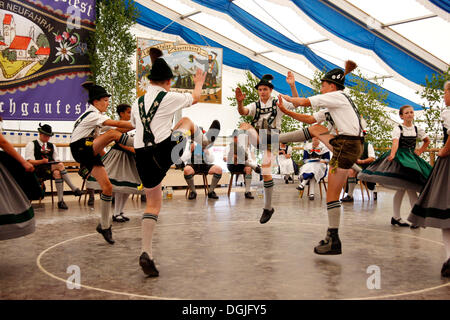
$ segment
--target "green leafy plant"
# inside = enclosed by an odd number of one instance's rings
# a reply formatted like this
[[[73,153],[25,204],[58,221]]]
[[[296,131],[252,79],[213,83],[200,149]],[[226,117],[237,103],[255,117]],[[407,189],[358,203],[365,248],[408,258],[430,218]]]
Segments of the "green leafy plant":
[[[445,82],[450,80],[450,67],[447,71],[441,74],[433,74],[431,78],[425,77],[426,84],[420,91],[416,91],[425,102],[422,104],[423,114],[416,122],[424,122],[426,126],[425,130],[431,141],[429,148],[438,148],[442,135],[442,129],[441,112],[446,109],[445,103],[443,99],[443,87]]]
[[[135,97],[134,91],[135,87],[135,74],[132,68],[132,61],[136,48],[136,38],[131,34],[130,29],[135,23],[139,13],[133,1],[118,0],[114,1],[102,0],[97,0],[97,7],[96,31],[88,43],[88,53],[91,64],[92,75],[89,79],[102,86],[111,94],[110,103],[107,113],[111,118],[115,114],[114,110],[118,104],[125,103],[132,104]]]

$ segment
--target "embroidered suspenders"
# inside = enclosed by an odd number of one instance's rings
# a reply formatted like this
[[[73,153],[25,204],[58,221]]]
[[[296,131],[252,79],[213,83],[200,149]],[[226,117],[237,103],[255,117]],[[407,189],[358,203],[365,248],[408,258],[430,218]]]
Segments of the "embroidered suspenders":
[[[269,109],[269,110],[270,111],[262,113],[265,114],[271,111],[271,114],[268,120],[269,127],[270,126],[271,126],[275,119],[277,115],[277,99],[273,99],[272,103],[272,107],[268,108],[264,108],[266,109],[264,110]],[[251,125],[256,128],[255,126],[259,120],[261,115],[261,104],[259,100],[256,103],[256,112],[254,117],[252,120]]]
[[[143,141],[146,146],[150,142],[153,146],[155,145],[154,136],[151,130],[150,126],[151,122],[155,115],[161,102],[167,93],[164,91],[160,91],[154,100],[146,115],[145,110],[145,104],[144,99],[145,95],[141,96],[138,100],[139,109],[141,121],[143,125],[144,131],[143,137]]]

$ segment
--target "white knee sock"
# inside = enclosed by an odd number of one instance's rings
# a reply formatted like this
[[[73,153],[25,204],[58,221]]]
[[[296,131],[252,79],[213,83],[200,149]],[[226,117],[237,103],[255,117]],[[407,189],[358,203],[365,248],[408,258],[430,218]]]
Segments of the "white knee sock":
[[[63,179],[55,179],[55,185],[57,190],[58,202],[64,201],[63,200]]]
[[[398,220],[399,219],[401,218],[400,212],[401,204],[403,199],[404,193],[405,195],[405,190],[397,190],[394,196],[393,201],[393,217]]]
[[[157,222],[158,216],[159,215],[148,213],[144,213],[142,223],[141,230],[142,228],[142,243],[141,241],[142,248],[141,252],[145,252],[149,255],[150,259],[153,259],[152,252],[152,239],[155,227]]]
[[[327,203],[327,209],[329,224],[329,228],[339,228],[340,222],[340,216],[341,206],[340,201],[332,201]]]
[[[73,191],[75,191],[77,188],[74,186],[69,177],[66,170],[62,170],[64,171],[61,171],[61,176],[63,180],[64,178],[64,180],[71,189]]]
[[[446,228],[448,229],[442,229],[443,241],[446,251],[447,260],[450,259],[450,228]]]
[[[264,209],[271,210],[272,210],[272,197],[274,184],[273,179],[272,180],[266,181],[264,181]]]
[[[315,187],[316,183],[315,178],[313,178],[309,180],[309,195],[314,195],[315,193]]]
[[[102,193],[100,197],[101,201],[101,225],[102,229],[108,229],[111,225],[111,219],[110,214],[111,208],[112,196],[105,195]]]
[[[353,193],[356,186],[357,182],[356,178],[352,177],[349,177],[348,180],[348,195],[351,197],[353,197]]]
[[[251,174],[247,175],[246,173],[245,178],[245,192],[250,192],[250,191],[252,176]]]

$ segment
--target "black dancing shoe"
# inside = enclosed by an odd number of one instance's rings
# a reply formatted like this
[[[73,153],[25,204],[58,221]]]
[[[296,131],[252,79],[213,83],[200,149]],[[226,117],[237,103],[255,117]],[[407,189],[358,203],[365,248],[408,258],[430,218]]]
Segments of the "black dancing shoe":
[[[309,200],[314,200],[315,199],[314,195],[309,195],[308,198],[309,196]]]
[[[320,241],[318,247],[317,245],[314,249],[314,253],[321,255],[337,255],[342,254],[342,247],[341,242],[338,235],[338,229],[333,229],[329,228],[327,231],[327,234],[325,239]]]
[[[123,219],[125,218],[119,214],[120,215],[114,215],[113,214],[112,219],[114,222],[118,222],[123,223],[127,221],[128,220]]]
[[[251,192],[245,192],[245,198],[248,199],[254,199],[254,197]]]
[[[302,191],[304,190],[304,187],[300,185],[299,184],[296,188],[297,190]]]
[[[441,276],[444,277],[450,277],[450,257],[443,265],[441,271]]]
[[[62,209],[67,210],[68,208],[65,202],[64,201],[60,201],[57,203],[57,207],[60,209]]]
[[[158,277],[159,275],[159,271],[157,270],[153,260],[151,260],[146,252],[143,252],[140,257],[139,260],[139,264],[141,267],[144,273],[149,277]]]
[[[289,182],[289,180],[287,179],[285,179],[285,184],[288,184]]]
[[[339,200],[342,202],[354,202],[354,198],[351,196],[347,195],[347,196]]]
[[[130,219],[128,217],[124,216],[123,212],[121,212],[120,215],[125,221],[129,221]]]
[[[418,229],[419,227],[420,226],[416,225],[411,224],[410,227],[412,229]]]
[[[410,227],[410,225],[409,224],[405,222],[400,218],[398,220],[393,217],[391,219],[391,225],[398,225],[400,227]]]
[[[214,120],[210,126],[210,127],[206,133],[205,136],[210,143],[209,144],[210,147],[215,141],[219,134],[221,126],[219,121],[218,120]]]
[[[208,193],[208,198],[211,199],[217,199],[219,198],[214,191]]]
[[[113,244],[116,242],[112,239],[112,235],[111,226],[107,229],[102,229],[101,224],[98,224],[96,231],[103,235],[104,238],[108,243]]]
[[[260,223],[263,224],[269,221],[271,218],[274,212],[274,208],[270,209],[272,210],[264,209],[262,215],[260,219]]]
[[[76,188],[74,192],[74,194],[76,197],[80,197],[82,194],[81,190],[78,188]]]
[[[377,191],[373,192],[373,197],[375,202],[377,199],[377,192],[375,192]]]
[[[188,199],[191,200],[196,199],[197,195],[197,194],[196,192],[192,192],[192,190],[189,194]]]

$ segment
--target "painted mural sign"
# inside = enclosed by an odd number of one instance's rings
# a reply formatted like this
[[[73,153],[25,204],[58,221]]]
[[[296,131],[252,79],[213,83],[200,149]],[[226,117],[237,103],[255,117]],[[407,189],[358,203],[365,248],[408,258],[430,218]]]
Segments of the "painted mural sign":
[[[164,58],[172,70],[174,77],[171,90],[178,92],[192,92],[194,88],[193,78],[198,67],[207,73],[201,96],[200,102],[221,104],[222,98],[222,60],[223,54],[221,48],[217,48],[187,44],[179,44],[148,39],[138,38],[137,41],[137,97],[145,94],[149,81],[147,77],[151,68],[151,63],[149,53],[151,47],[156,47],[162,50]]]
[[[81,85],[86,79],[90,71],[87,53],[87,43],[89,35],[95,31],[95,0],[0,0],[0,115],[6,120],[75,120],[86,108],[87,95]]]

